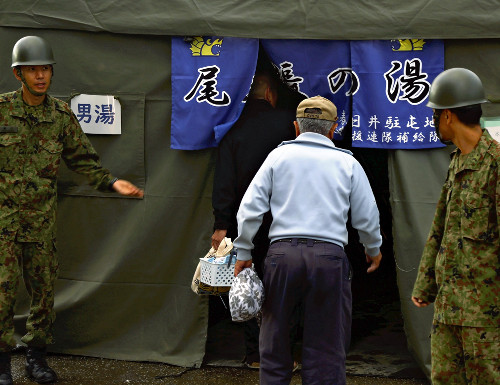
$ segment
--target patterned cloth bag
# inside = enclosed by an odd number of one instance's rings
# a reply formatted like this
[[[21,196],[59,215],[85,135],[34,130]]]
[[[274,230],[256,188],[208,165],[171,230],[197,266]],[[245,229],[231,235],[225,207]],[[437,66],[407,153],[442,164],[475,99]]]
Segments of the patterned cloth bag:
[[[246,268],[238,274],[235,278],[229,292],[229,300],[230,312],[232,317],[232,321],[242,322],[247,321],[259,315],[264,299],[264,286],[253,268]]]

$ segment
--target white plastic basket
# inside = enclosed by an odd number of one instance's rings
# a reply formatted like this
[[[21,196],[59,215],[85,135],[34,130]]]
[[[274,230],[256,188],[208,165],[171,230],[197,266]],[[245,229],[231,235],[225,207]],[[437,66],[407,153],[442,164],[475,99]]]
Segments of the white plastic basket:
[[[219,264],[211,263],[204,259],[200,257],[200,265],[201,269],[200,276],[200,281],[211,286],[231,286],[234,278],[234,270],[235,264],[233,263],[228,266],[227,263],[223,264]]]

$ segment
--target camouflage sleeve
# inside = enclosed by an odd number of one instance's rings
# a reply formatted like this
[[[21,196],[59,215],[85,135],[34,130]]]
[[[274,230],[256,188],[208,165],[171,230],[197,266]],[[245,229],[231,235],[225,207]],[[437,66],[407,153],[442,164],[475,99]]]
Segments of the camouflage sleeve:
[[[64,148],[62,156],[66,164],[71,170],[84,175],[88,178],[91,186],[98,190],[105,191],[110,188],[110,182],[114,179],[110,171],[102,167],[99,157],[88,138],[81,128],[75,115],[71,111],[68,124],[65,125],[64,132]]]
[[[438,202],[433,222],[424,248],[412,294],[413,297],[419,298],[427,302],[434,302],[437,294],[437,287],[435,273],[435,265],[436,257],[438,253],[443,235],[446,212],[446,199],[448,189],[445,184],[442,189],[440,198]]]

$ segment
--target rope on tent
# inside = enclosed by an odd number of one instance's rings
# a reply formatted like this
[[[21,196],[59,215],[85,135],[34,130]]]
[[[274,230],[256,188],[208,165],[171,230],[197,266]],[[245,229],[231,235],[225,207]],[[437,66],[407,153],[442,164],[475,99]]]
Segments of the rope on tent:
[[[196,369],[196,365],[191,367],[186,368],[180,372],[171,374],[155,376],[154,378],[157,379],[174,378],[180,377],[184,375],[186,373],[192,370]]]
[[[394,258],[395,264],[398,270],[399,270],[405,273],[408,273],[413,271],[416,270],[416,267],[410,268],[412,269],[406,270],[404,269],[399,266],[396,258]]]

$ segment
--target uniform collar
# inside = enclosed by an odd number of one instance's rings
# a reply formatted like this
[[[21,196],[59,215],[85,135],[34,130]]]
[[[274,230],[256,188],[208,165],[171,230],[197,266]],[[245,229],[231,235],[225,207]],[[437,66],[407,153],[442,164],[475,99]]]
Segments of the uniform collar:
[[[44,107],[37,109],[37,117],[38,122],[53,122],[55,114],[55,108],[56,108],[54,99],[47,94],[45,99],[41,106]],[[26,119],[25,104],[22,97],[22,87],[21,89],[16,90],[13,97],[11,103],[12,107],[10,115]]]
[[[476,146],[468,155],[462,167],[456,171],[461,171],[466,169],[471,170],[479,170],[486,154],[490,148],[492,144],[493,139],[487,130],[483,128],[483,133],[480,138]],[[452,153],[452,155],[460,156],[460,151],[457,147]]]
[[[310,132],[306,132],[299,135],[296,139],[282,142],[279,146],[290,144],[311,144],[318,145],[326,147],[345,152],[352,155],[352,152],[348,150],[336,147],[334,143],[327,137],[323,135],[316,133]]]

